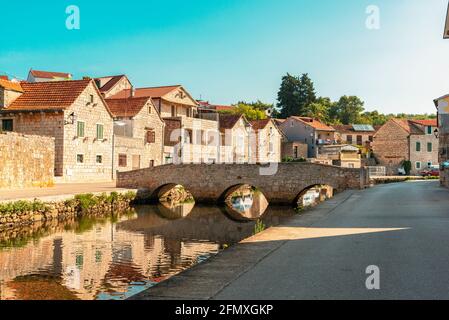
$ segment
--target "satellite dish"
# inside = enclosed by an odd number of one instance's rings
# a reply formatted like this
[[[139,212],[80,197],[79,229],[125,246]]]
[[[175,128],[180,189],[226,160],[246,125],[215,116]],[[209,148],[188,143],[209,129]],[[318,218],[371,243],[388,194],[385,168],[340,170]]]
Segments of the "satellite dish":
[[[449,4],[448,7],[446,18],[445,27],[443,38],[445,39],[449,39]]]

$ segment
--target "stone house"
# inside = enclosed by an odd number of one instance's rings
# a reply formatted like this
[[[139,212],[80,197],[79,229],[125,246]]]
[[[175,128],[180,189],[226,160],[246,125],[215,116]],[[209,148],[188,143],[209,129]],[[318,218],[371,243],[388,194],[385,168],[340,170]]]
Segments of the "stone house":
[[[374,139],[374,135],[377,131],[376,128],[371,125],[334,125],[332,126],[336,131],[336,139],[338,143],[354,145],[362,146],[366,146],[371,144]]]
[[[27,82],[40,82],[61,81],[70,80],[72,79],[72,75],[70,73],[54,72],[43,71],[33,70],[31,68],[28,75]]]
[[[337,166],[348,168],[361,168],[362,164],[361,159],[361,154],[360,149],[352,145],[347,144],[345,145],[334,145],[320,146],[319,149],[318,159],[323,160],[331,160],[331,164]]]
[[[57,182],[72,182],[107,181],[112,179],[113,118],[103,98],[93,80],[80,80],[74,81],[38,82],[34,83],[20,82],[21,93],[16,85],[2,85],[3,97],[12,97],[16,99],[6,99],[0,106],[0,120],[4,129],[25,134],[51,137],[55,138],[55,164],[54,173]]]
[[[308,146],[308,151],[307,158],[316,158],[318,154],[318,147],[322,145],[330,145],[336,143],[336,132],[334,128],[316,119],[305,117],[291,116],[280,124],[280,128],[283,132],[289,141],[293,141],[306,143]]]
[[[438,128],[436,132],[434,132],[439,139],[439,152],[440,174],[440,181],[442,186],[449,188],[449,94],[433,100],[438,112],[438,117],[437,121],[438,125]]]
[[[273,119],[269,118],[268,119],[251,121],[250,122],[253,132],[256,136],[255,144],[251,146],[252,148],[252,158],[258,163],[277,163],[281,162],[281,154],[283,134],[275,123]]]
[[[125,98],[132,96],[137,98],[144,97],[151,98],[157,110],[166,124],[164,136],[164,163],[188,163],[219,162],[219,153],[218,142],[213,142],[218,140],[219,130],[218,113],[205,113],[198,111],[199,103],[180,85],[130,89],[123,90],[110,98]]]
[[[163,164],[164,130],[165,124],[159,114],[150,98],[135,98],[131,97],[126,99],[106,99],[106,102],[114,118],[114,172],[119,171],[127,171],[156,166]]]
[[[220,158],[221,163],[242,163],[255,162],[256,157],[252,154],[254,153],[251,146],[256,144],[256,140],[251,123],[242,115],[233,115],[219,114],[219,127],[221,139]]]
[[[110,76],[95,78],[95,82],[100,91],[105,98],[109,98],[124,90],[130,90],[130,97],[132,94],[132,89],[133,87],[126,75],[117,75],[113,76]],[[121,97],[124,98],[126,97]]]
[[[419,174],[419,172],[433,165],[438,164],[438,140],[435,135],[434,131],[437,125],[436,120],[427,120],[423,121],[399,119],[392,119],[380,128],[374,136],[374,141],[372,144],[374,155],[379,165],[386,167],[388,175],[394,175],[398,174],[398,169],[402,167],[403,161],[410,161],[412,164],[411,174]]]

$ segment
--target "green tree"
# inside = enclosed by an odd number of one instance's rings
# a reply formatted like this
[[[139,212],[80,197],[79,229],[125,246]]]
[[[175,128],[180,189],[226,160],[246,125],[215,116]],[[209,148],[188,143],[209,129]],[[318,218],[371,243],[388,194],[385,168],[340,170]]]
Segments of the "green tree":
[[[330,98],[324,97],[320,97],[314,102],[306,106],[304,109],[303,115],[305,116],[314,118],[324,122],[328,123],[330,122],[330,118],[329,113],[331,108],[334,103],[332,102]]]
[[[241,114],[245,116],[248,120],[262,120],[267,118],[265,111],[254,107],[251,105],[246,104],[241,102],[241,103],[237,104],[232,112],[234,114]]]
[[[342,96],[336,104],[334,112],[336,113],[337,117],[343,125],[353,124],[357,123],[361,118],[361,114],[364,110],[364,103],[361,99],[356,96]]]
[[[288,73],[283,77],[280,89],[278,93],[278,102],[277,106],[280,111],[280,116],[286,118],[293,115],[300,116],[304,116],[308,106],[316,101],[316,95],[314,85],[308,74],[304,74],[300,77],[293,76]]]

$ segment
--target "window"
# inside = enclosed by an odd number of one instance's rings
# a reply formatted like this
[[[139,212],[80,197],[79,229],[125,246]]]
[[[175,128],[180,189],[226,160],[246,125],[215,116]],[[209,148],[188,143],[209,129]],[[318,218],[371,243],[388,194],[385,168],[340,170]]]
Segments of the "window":
[[[187,112],[185,113],[187,113],[187,117],[192,117],[192,109],[191,108],[187,108]]]
[[[11,119],[6,119],[2,120],[2,131],[6,131],[11,132],[13,131],[13,120]]]
[[[427,133],[428,135],[432,135],[433,133],[432,126],[428,126],[427,129]]]
[[[427,150],[428,152],[432,152],[433,150],[433,146],[431,142],[427,143]]]
[[[172,117],[176,117],[176,106],[173,106],[172,104],[171,109],[171,115]]]
[[[416,142],[416,151],[419,152],[421,151],[421,143],[420,142]]]
[[[416,166],[415,164],[417,170],[421,169],[421,162],[416,162]]]
[[[104,140],[104,125],[101,124],[97,124],[96,127],[96,136],[97,140]]]
[[[362,145],[363,143],[363,139],[362,135],[357,135],[357,145]]]
[[[150,167],[154,167],[155,165],[155,161],[154,160],[150,160]]]
[[[77,163],[80,164],[84,163],[84,155],[82,154],[77,154]]]
[[[127,167],[127,155],[125,154],[119,154],[119,167]]]
[[[153,130],[148,130],[146,133],[146,142],[150,144],[153,143],[155,143],[155,131]]]
[[[351,135],[347,135],[347,143],[352,144],[353,142],[353,136]]]
[[[78,121],[77,124],[77,136],[80,137],[84,137],[85,135],[85,123],[81,121]]]
[[[93,104],[94,102],[94,95],[90,95],[90,103]]]
[[[295,146],[294,149],[294,158],[297,159],[298,159],[298,146]]]
[[[102,164],[103,163],[103,159],[102,155],[97,155],[96,158],[96,163],[98,164]]]
[[[371,142],[375,141],[374,140],[373,136],[369,136],[369,141]]]

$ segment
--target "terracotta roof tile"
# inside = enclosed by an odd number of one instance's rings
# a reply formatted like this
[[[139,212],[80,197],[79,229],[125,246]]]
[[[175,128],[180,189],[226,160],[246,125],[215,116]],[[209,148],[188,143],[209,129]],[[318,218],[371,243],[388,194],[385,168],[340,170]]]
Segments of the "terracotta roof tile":
[[[19,92],[23,92],[23,90],[21,84],[18,82],[9,81],[9,80],[0,79],[0,87],[5,88],[3,89],[10,90]]]
[[[92,81],[93,80],[80,80],[76,81],[67,81],[47,82],[33,83],[23,82],[21,83],[24,93],[9,106],[5,111],[9,111],[22,110],[26,111],[45,110],[59,110],[67,108],[71,106]]]
[[[144,88],[139,88],[135,89],[135,92],[134,97],[143,97],[160,98],[173,91],[181,87],[180,85],[177,85],[173,86],[156,87]],[[126,98],[130,96],[131,94],[131,90],[127,89],[123,90],[115,95],[110,98]]]
[[[104,85],[99,88],[100,92],[107,92],[113,88],[125,75],[116,75],[118,76],[103,77],[94,79],[97,80],[95,81],[109,78],[111,79],[104,84]]]
[[[438,126],[437,121],[437,119],[428,119],[426,120],[410,120],[411,122],[424,126],[429,126],[436,127]]]
[[[250,123],[252,126],[254,130],[260,130],[265,128],[271,121],[271,120],[269,117],[268,119],[260,120],[256,120],[250,121]]]
[[[138,98],[116,99],[105,99],[106,102],[110,110],[114,117],[133,117],[137,115],[151,98],[144,97],[142,98]]]
[[[335,129],[327,125],[316,119],[315,119],[308,117],[303,117],[293,116],[291,117],[314,128],[317,130],[326,131],[335,131]]]
[[[243,116],[241,115],[226,115],[220,114],[219,117],[219,126],[221,131],[223,131],[226,129],[232,129]]]
[[[60,78],[71,78],[72,75],[68,73],[54,72],[42,71],[34,70],[30,70],[30,72],[34,77],[41,78],[49,79]]]

